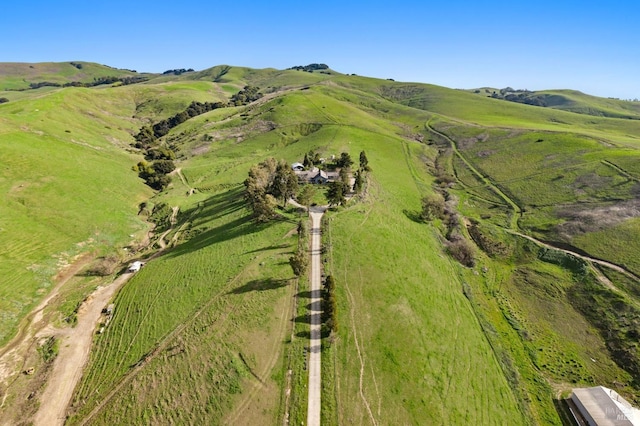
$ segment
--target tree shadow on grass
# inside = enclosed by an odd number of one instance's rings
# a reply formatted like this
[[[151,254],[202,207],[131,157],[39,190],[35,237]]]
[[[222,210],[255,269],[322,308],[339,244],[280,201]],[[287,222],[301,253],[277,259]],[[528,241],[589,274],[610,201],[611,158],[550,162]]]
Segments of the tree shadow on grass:
[[[265,251],[284,249],[288,248],[292,245],[285,243],[278,245],[273,245],[248,251],[245,254],[255,253]]]
[[[269,227],[271,223],[255,223],[248,209],[244,215],[238,217],[238,211],[245,209],[246,205],[244,200],[242,187],[238,186],[225,192],[214,195],[199,203],[197,207],[182,212],[180,217],[189,218],[190,226],[185,235],[194,230],[194,233],[201,232],[167,252],[165,256],[174,257],[194,252],[213,244],[230,240],[243,236],[259,232]],[[274,245],[254,251],[274,250],[288,247],[287,243],[282,245]],[[223,222],[226,216],[230,217],[228,221],[216,227],[206,229],[207,224],[216,221]],[[289,219],[280,219],[287,221]]]
[[[311,298],[312,296],[312,295],[311,291],[302,291],[295,295],[299,298]]]
[[[403,212],[406,217],[412,221],[418,223],[423,224],[424,222],[419,211],[415,211],[409,210],[404,209]]]
[[[264,291],[273,290],[287,286],[291,281],[288,279],[282,279],[276,280],[272,278],[269,278],[261,280],[254,280],[250,281],[244,285],[237,288],[229,292],[228,294],[241,294],[250,292],[255,291]]]
[[[174,257],[192,253],[213,244],[222,242],[261,231],[269,225],[263,224],[256,224],[252,222],[251,217],[248,215],[236,219],[214,228],[212,228],[192,238],[168,252],[165,256]]]
[[[296,332],[296,337],[306,339],[310,339],[310,331],[301,331],[297,333]]]

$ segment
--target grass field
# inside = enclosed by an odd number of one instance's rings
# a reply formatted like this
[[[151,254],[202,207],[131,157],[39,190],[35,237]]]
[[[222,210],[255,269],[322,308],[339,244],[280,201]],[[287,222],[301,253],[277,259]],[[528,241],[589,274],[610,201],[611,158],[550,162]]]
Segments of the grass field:
[[[141,423],[158,422],[199,423],[216,417],[223,424],[225,416],[253,416],[269,423],[279,416],[280,391],[284,382],[283,366],[284,342],[290,328],[291,302],[295,287],[287,260],[295,241],[290,231],[295,228],[295,222],[283,221],[272,226],[254,229],[242,204],[239,192],[237,188],[224,193],[213,194],[184,216],[192,223],[188,231],[196,236],[145,267],[125,288],[115,300],[116,312],[104,335],[97,336],[95,352],[74,404],[79,419],[101,402],[105,404],[92,421],[99,424],[138,419]],[[104,403],[103,398],[115,385],[119,391]],[[241,405],[242,400],[253,394],[252,404]]]
[[[1,106],[0,143],[3,154],[3,167],[0,173],[0,186],[5,197],[0,209],[0,242],[4,248],[0,255],[0,272],[3,276],[0,287],[0,342],[6,342],[15,331],[19,320],[50,290],[55,275],[61,267],[73,261],[76,255],[88,251],[102,253],[126,246],[132,239],[141,238],[148,225],[136,217],[138,203],[148,198],[151,192],[140,185],[139,180],[129,169],[134,157],[122,150],[128,137],[127,130],[130,126],[123,103],[115,96],[101,98],[102,109],[93,112],[96,102],[87,89],[48,93],[45,97],[12,102]]]
[[[117,295],[115,314],[102,334],[96,335],[91,358],[70,407],[69,424],[171,423],[182,424],[277,424],[287,417],[292,425],[306,422],[307,385],[308,291],[306,279],[295,280],[287,261],[297,246],[296,225],[304,216],[292,209],[281,211],[282,218],[264,226],[253,223],[243,200],[243,182],[250,167],[270,157],[293,163],[313,149],[326,158],[348,151],[355,161],[364,149],[371,165],[365,196],[327,214],[324,240],[325,268],[337,281],[339,332],[323,343],[323,424],[561,424],[554,404],[574,386],[615,385],[626,395],[637,393],[635,371],[615,353],[616,347],[631,351],[638,291],[632,279],[608,272],[614,290],[600,287],[594,275],[578,271],[571,259],[504,231],[505,227],[569,245],[637,272],[637,197],[640,177],[638,121],[588,114],[598,109],[623,116],[628,105],[566,92],[566,110],[526,106],[435,86],[393,82],[341,74],[220,66],[179,76],[160,76],[141,84],[118,87],[43,89],[4,93],[11,101],[0,106],[0,142],[4,163],[0,179],[6,202],[0,206],[0,274],[0,342],[8,341],[27,312],[48,292],[59,268],[81,253],[116,253],[124,259],[123,246],[142,239],[149,226],[137,213],[140,202],[178,208],[177,224],[168,236],[175,245],[145,266]],[[222,101],[248,84],[259,86],[267,96],[254,104],[216,110],[193,118],[172,129],[162,141],[175,148],[179,170],[166,190],[153,195],[131,169],[142,156],[129,146],[140,127],[174,115],[193,101]],[[421,197],[435,190],[444,191],[459,216],[461,238],[471,239],[465,225],[474,222],[497,251],[485,254],[477,243],[475,267],[462,267],[446,254],[446,222],[423,223],[419,218]],[[66,317],[99,281],[91,277],[75,277],[50,309]],[[66,81],[77,77],[72,65],[39,65],[34,75]],[[0,84],[19,85],[10,72],[0,73]],[[111,69],[87,64],[82,67],[96,76]],[[436,175],[445,170],[456,182],[439,184]],[[623,315],[613,307],[630,302]]]

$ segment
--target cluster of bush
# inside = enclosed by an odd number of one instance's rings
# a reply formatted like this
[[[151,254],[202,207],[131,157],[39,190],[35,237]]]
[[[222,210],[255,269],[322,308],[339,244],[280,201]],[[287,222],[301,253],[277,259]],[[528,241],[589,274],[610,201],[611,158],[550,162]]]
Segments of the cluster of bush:
[[[329,69],[329,65],[323,64],[322,64],[315,63],[304,66],[295,66],[288,69],[292,70],[296,70],[301,71],[311,72],[319,70],[324,70]]]
[[[244,88],[230,98],[229,106],[239,106],[247,104],[255,101],[261,98],[263,95],[256,86],[245,86]]]
[[[477,221],[472,221],[471,225],[468,228],[469,235],[480,248],[491,257],[506,257],[509,253],[509,247],[505,244],[482,230]]]
[[[475,265],[475,258],[472,244],[463,236],[460,230],[460,220],[456,209],[457,199],[446,191],[438,192],[438,191],[422,197],[422,206],[421,217],[423,221],[428,222],[438,219],[446,226],[446,230],[445,234],[447,251],[452,257],[465,266],[472,267]]]
[[[489,97],[496,99],[506,100],[512,102],[521,103],[529,105],[544,107],[548,106],[546,95],[541,95],[528,90],[516,90],[510,87],[509,87],[498,90],[498,92],[492,91]],[[488,93],[487,89],[484,91]]]
[[[0,104],[4,103],[9,102],[9,99],[4,97],[1,97],[0,100]]]
[[[179,69],[173,69],[165,71],[161,74],[166,75],[172,74],[177,76],[188,72],[194,72],[194,69],[192,68],[186,69],[183,68]]]

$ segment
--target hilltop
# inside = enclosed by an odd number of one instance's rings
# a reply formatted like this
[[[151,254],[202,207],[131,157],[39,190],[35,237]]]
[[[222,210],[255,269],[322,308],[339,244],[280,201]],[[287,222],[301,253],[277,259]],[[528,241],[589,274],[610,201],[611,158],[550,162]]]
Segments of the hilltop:
[[[307,358],[311,296],[307,278],[294,276],[288,260],[309,245],[308,217],[295,206],[276,201],[274,219],[257,224],[245,200],[245,181],[251,168],[270,158],[291,164],[313,154],[326,159],[365,152],[370,166],[361,195],[325,214],[321,254],[324,274],[334,277],[337,332],[324,334],[322,353],[322,423],[561,424],[567,413],[562,402],[572,387],[607,386],[637,403],[640,360],[636,352],[640,320],[637,252],[640,247],[640,121],[636,103],[594,97],[572,91],[504,92],[499,99],[490,88],[467,91],[342,74],[320,63],[280,70],[221,65],[199,71],[182,68],[152,75],[81,62],[54,64],[0,64],[0,129],[0,146],[5,156],[0,182],[5,198],[0,209],[0,274],[7,278],[0,286],[0,340],[4,345],[17,335],[27,340],[20,365],[11,364],[11,345],[0,351],[8,371],[0,380],[3,423],[32,418],[41,399],[60,344],[91,300],[94,289],[110,285],[134,259],[146,261],[145,267],[131,276],[114,298],[112,313],[102,316],[88,363],[68,408],[67,424],[91,423],[233,423],[241,417],[251,423],[303,422],[306,414]],[[44,310],[27,315],[49,294],[54,295]],[[324,203],[323,186],[313,189],[313,203]],[[39,339],[30,340],[31,326],[40,330]],[[28,85],[45,81],[57,84],[32,88]],[[523,97],[508,103],[507,95]]]
[[[473,93],[483,96],[536,106],[551,108],[589,115],[625,119],[640,119],[640,102],[636,99],[632,101],[609,98],[602,98],[591,96],[575,90],[551,90],[539,91],[517,90],[509,87],[501,89],[487,88],[474,89]]]

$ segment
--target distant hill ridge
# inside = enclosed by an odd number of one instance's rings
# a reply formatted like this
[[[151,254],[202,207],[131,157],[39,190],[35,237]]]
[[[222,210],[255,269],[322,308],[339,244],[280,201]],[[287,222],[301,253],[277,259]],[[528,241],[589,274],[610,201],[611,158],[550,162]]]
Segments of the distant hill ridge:
[[[46,86],[59,87],[78,86],[89,87],[107,84],[133,84],[155,79],[175,77],[193,80],[212,81],[218,83],[235,81],[238,77],[228,75],[231,70],[243,75],[247,83],[258,86],[264,82],[271,81],[275,75],[295,71],[301,71],[316,75],[336,73],[325,63],[315,63],[294,66],[285,70],[268,69],[256,70],[248,68],[219,65],[199,71],[189,68],[179,68],[167,70],[162,73],[139,73],[135,70],[117,68],[106,65],[81,61],[63,62],[23,63],[0,63],[0,91],[19,91],[39,88]],[[640,102],[593,96],[574,90],[550,90],[534,91],[514,89],[510,87],[500,89],[484,87],[467,91],[481,96],[539,107],[555,109],[592,116],[640,120]],[[407,86],[381,87],[387,97],[416,106],[411,98],[417,96],[416,102],[424,103],[425,99],[421,94],[424,88],[418,87],[412,89]],[[8,97],[2,97],[6,103]],[[287,81],[293,81],[287,77]]]
[[[500,89],[486,88],[474,89],[473,93],[498,99],[535,106],[558,109],[583,114],[605,117],[629,119],[640,119],[640,103],[637,99],[631,100],[622,100],[614,98],[602,98],[585,94],[575,90],[554,90],[534,91],[514,89],[510,87]]]

